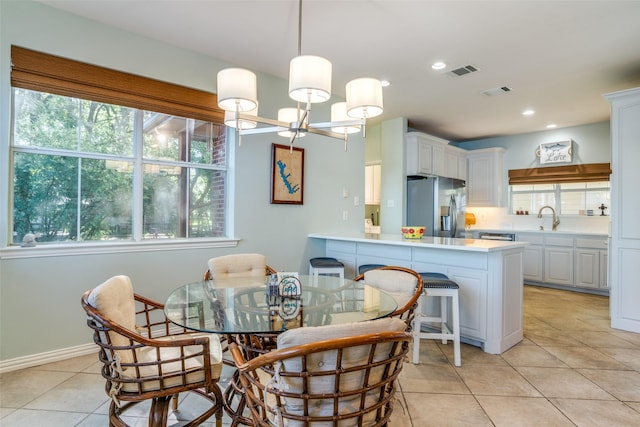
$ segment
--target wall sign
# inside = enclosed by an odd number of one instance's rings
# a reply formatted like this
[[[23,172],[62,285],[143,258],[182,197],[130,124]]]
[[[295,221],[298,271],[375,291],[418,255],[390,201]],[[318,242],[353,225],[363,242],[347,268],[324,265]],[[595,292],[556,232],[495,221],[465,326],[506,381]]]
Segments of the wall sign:
[[[540,164],[557,163],[570,163],[572,160],[572,140],[565,140],[567,141],[562,141],[546,143],[542,143],[536,153],[540,160]]]

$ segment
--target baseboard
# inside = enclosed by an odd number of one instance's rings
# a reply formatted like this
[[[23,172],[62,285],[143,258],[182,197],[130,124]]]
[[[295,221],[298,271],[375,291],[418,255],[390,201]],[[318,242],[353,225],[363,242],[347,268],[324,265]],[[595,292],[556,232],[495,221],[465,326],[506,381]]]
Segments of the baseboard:
[[[57,350],[41,353],[0,361],[0,373],[8,372],[59,361],[90,354],[96,354],[96,362],[97,358],[98,348],[96,344],[90,343],[91,344],[86,344]]]

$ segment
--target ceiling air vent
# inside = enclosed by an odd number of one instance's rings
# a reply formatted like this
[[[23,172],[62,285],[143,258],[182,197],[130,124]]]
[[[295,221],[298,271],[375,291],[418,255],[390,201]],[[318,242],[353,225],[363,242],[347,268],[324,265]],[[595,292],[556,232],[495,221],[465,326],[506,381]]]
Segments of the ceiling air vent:
[[[462,67],[461,67],[451,70],[448,74],[454,77],[458,77],[478,71],[478,68],[472,65],[467,65]]]
[[[495,96],[510,92],[512,90],[510,87],[506,86],[501,86],[503,87],[498,87],[486,90],[482,92],[483,95],[488,96]]]

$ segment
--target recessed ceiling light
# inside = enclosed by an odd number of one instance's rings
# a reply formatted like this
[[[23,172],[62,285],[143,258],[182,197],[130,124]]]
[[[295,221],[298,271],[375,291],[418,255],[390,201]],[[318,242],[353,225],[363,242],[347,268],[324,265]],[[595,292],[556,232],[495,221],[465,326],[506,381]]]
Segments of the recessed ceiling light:
[[[381,80],[381,83],[382,87],[386,87],[390,86],[391,82],[388,80]]]
[[[439,61],[431,65],[432,69],[436,70],[440,70],[445,68],[446,67],[446,63]]]
[[[555,128],[558,126],[555,124],[548,124],[546,127],[546,128],[551,129]]]
[[[522,115],[529,116],[535,114],[535,111],[531,109],[527,109],[522,112]]]

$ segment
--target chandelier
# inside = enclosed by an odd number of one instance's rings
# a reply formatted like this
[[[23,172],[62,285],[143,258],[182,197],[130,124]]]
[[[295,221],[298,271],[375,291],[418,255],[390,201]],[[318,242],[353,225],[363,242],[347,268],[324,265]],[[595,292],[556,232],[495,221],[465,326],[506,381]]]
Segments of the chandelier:
[[[281,136],[289,138],[290,144],[309,133],[317,134],[343,140],[346,151],[348,135],[362,130],[364,136],[366,120],[383,113],[382,86],[381,81],[375,78],[364,77],[349,81],[346,85],[346,102],[336,102],[331,107],[331,122],[309,123],[311,104],[324,102],[330,99],[332,66],[331,62],[323,57],[301,54],[302,12],[302,0],[299,0],[298,29],[298,55],[291,60],[289,74],[289,97],[298,103],[296,107],[280,108],[277,120],[258,116],[258,105],[256,75],[251,71],[240,68],[229,68],[219,71],[217,75],[217,92],[218,106],[225,111],[225,125],[235,128],[241,145],[241,135],[276,132]],[[269,126],[258,128],[258,123]]]

